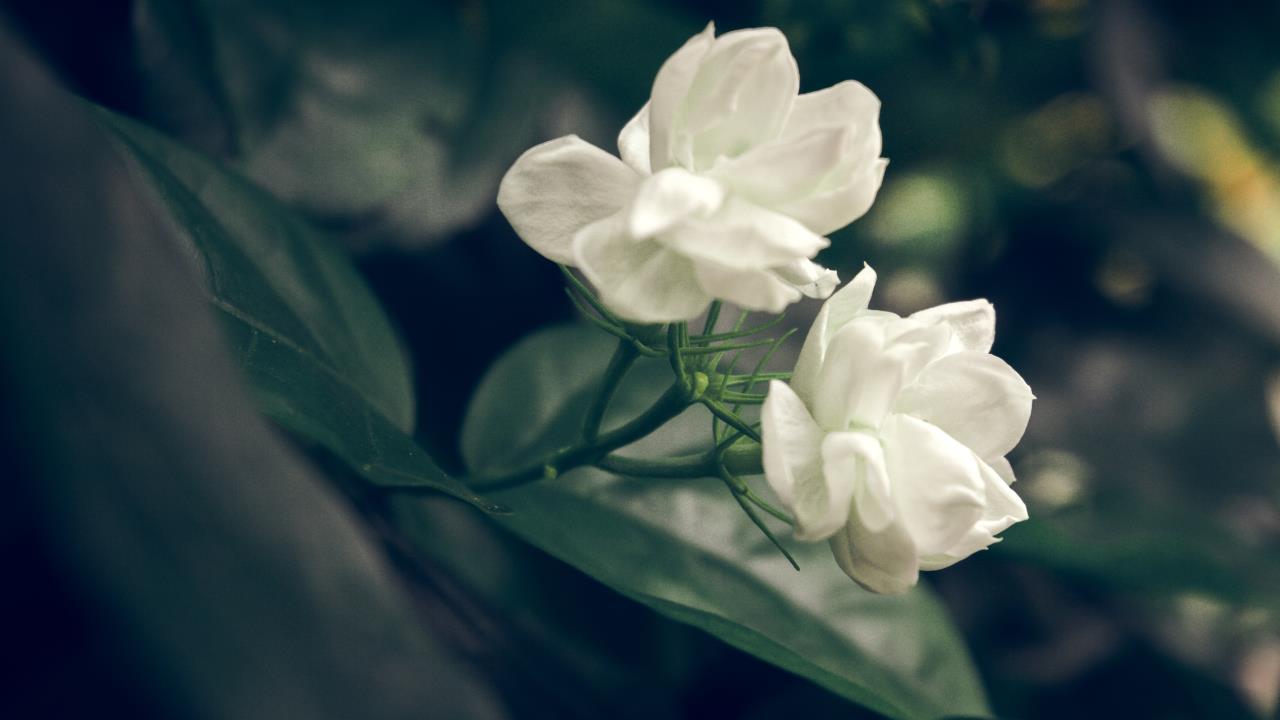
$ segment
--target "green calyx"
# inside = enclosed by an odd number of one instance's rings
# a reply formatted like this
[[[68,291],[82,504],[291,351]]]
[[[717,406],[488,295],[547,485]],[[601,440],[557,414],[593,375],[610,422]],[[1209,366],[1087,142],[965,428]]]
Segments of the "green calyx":
[[[710,378],[705,372],[699,371],[694,371],[688,378],[690,399],[694,401],[699,401],[704,397],[710,385]]]
[[[758,337],[781,323],[781,316],[744,330],[749,313],[743,310],[731,330],[716,332],[722,303],[712,302],[700,334],[691,335],[686,322],[657,325],[635,325],[615,316],[570,269],[560,266],[567,280],[567,293],[586,321],[619,339],[614,352],[602,375],[582,420],[579,440],[528,466],[499,477],[478,478],[471,484],[478,490],[495,491],[539,481],[555,481],[562,473],[584,466],[593,466],[624,476],[636,478],[719,478],[746,515],[798,570],[798,566],[756,510],[789,524],[792,520],[760,496],[741,478],[762,473],[762,440],[757,422],[742,413],[742,408],[762,405],[767,395],[757,386],[790,378],[790,373],[766,370],[767,365],[794,329],[773,337]],[[711,442],[705,452],[677,458],[630,458],[613,452],[648,436],[694,404],[701,404],[712,414]],[[621,426],[602,432],[602,423],[613,397],[629,370],[641,357],[666,358],[674,376],[672,385],[644,411]],[[745,352],[755,356],[754,370],[745,374],[735,371]]]

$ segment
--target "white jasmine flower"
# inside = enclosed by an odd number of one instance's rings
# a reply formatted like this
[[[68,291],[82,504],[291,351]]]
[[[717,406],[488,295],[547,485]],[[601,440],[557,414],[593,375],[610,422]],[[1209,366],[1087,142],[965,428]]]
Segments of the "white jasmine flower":
[[[838,282],[835,273],[810,261],[829,242],[824,236],[866,213],[877,193],[887,161],[880,157],[879,100],[863,85],[849,80],[820,91],[798,95],[798,72],[785,37],[775,28],[739,30],[716,37],[711,24],[665,61],[654,82],[650,100],[623,129],[618,140],[621,160],[571,135],[530,148],[509,170],[499,189],[498,205],[522,239],[546,258],[582,269],[610,308],[625,319],[652,323],[687,320],[701,313],[714,298],[754,310],[778,312],[802,296],[828,297]]]
[[[773,380],[762,410],[763,463],[768,482],[796,519],[796,535],[802,540],[828,540],[838,565],[857,583],[877,593],[903,593],[917,583],[919,571],[944,568],[997,541],[996,534],[1028,517],[1025,505],[1011,488],[1013,473],[1004,457],[1019,441],[1029,420],[1033,393],[1017,372],[989,352],[994,339],[994,309],[985,299],[958,302],[927,309],[904,318],[891,313],[866,309],[877,276],[869,266],[824,304],[806,340],[789,385]]]

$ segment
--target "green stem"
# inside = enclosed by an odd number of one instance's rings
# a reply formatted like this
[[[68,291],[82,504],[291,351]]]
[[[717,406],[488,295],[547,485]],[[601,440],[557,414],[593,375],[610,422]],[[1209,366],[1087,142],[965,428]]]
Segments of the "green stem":
[[[597,467],[617,474],[635,477],[662,478],[688,478],[715,477],[718,473],[715,450],[707,453],[669,458],[633,458],[610,454],[595,463]],[[738,475],[752,475],[762,473],[761,446],[753,443],[742,443],[725,450],[721,462],[728,469]]]
[[[690,338],[692,343],[701,344],[711,343],[729,339],[736,339],[757,334],[776,326],[785,319],[785,314],[781,314],[775,318],[759,325],[745,329],[741,328],[747,315],[744,311],[739,321],[733,330],[724,333],[704,334]]]
[[[742,493],[737,492],[729,478],[723,478],[730,490],[732,496],[752,522],[781,553],[796,571],[800,571],[800,566],[791,554],[756,513]]]
[[[685,382],[686,374],[686,365],[681,354],[682,349],[680,328],[683,323],[673,323],[668,328],[668,344],[669,358],[673,372],[676,377],[677,383],[681,383]]]
[[[564,288],[566,294],[584,319],[596,327],[620,339],[630,339],[628,335],[623,331],[592,313],[584,303],[579,294],[569,287]]]
[[[740,331],[749,314],[748,310],[742,310],[738,318],[733,327],[732,332]],[[725,353],[722,351],[714,354],[706,366],[713,369],[718,368]],[[735,354],[735,360],[733,364],[736,364],[736,360],[737,356]]]
[[[734,344],[703,346],[691,346],[682,348],[681,352],[686,355],[696,355],[715,354],[735,350],[740,350],[761,347],[772,344],[775,340],[770,338],[761,340],[743,343]]]
[[[711,303],[708,311],[701,336],[705,336],[713,332],[721,311],[722,305],[721,301],[716,300]]]
[[[575,289],[587,303],[607,321],[617,327],[621,327],[621,321],[598,300],[590,289],[566,266],[557,264],[559,268],[571,287]]]
[[[782,380],[790,380],[792,376],[791,372],[784,371],[782,372],[757,372],[749,375],[743,374],[730,374],[724,382],[727,385],[753,384],[775,379]]]
[[[719,420],[756,442],[761,442],[761,437],[757,431],[749,425],[723,404],[713,399],[703,397],[701,401]]]
[[[612,451],[630,444],[648,435],[685,410],[690,402],[687,389],[683,383],[677,382],[667,389],[660,398],[640,415],[623,425],[599,435],[594,443],[581,443],[567,447],[553,454],[544,461],[498,477],[478,479],[471,484],[473,488],[480,491],[491,491],[507,489],[543,479],[551,479],[562,473],[580,466],[595,464]]]
[[[742,494],[744,498],[748,500],[772,516],[785,524],[794,526],[795,521],[785,513],[758,496],[755,492],[748,487]]]
[[[583,443],[592,444],[598,438],[602,421],[609,404],[623,378],[639,356],[639,351],[629,339],[625,340],[620,339],[601,379],[600,384],[584,418],[582,432]]]

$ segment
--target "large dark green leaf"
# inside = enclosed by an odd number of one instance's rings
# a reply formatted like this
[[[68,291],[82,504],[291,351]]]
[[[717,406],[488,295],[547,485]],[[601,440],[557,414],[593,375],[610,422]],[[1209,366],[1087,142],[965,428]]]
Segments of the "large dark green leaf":
[[[458,652],[452,618],[416,612],[425,594],[412,593],[365,522],[255,410],[204,295],[194,285],[179,226],[167,218],[146,176],[130,167],[85,104],[59,89],[0,17],[0,94],[9,103],[0,126],[0,319],[7,341],[0,345],[0,444],[5,454],[5,501],[0,509],[0,539],[6,552],[5,653],[11,657],[0,717],[35,717],[401,719],[430,717],[491,719],[505,716],[494,689]]]
[[[552,133],[576,132],[607,145],[619,128],[613,122],[640,109],[660,63],[707,21],[676,9],[639,1],[491,4],[398,0],[376,3],[300,3],[287,0],[139,0],[137,40],[145,86],[148,118],[209,152],[228,154],[249,177],[282,199],[321,216],[344,218],[360,243],[389,239],[413,246],[467,227],[491,212],[499,178],[521,151]],[[599,128],[596,105],[620,114]],[[591,106],[582,105],[583,85],[594,91]]]
[[[1133,501],[1125,505],[1089,506],[1039,514],[1035,522],[1011,527],[999,549],[1002,553],[1132,592],[1162,595],[1192,592],[1207,595],[1235,605],[1280,608],[1280,569],[1270,556],[1256,552],[1242,552],[1242,543],[1211,517],[1166,506],[1158,507]]]
[[[218,1],[139,2],[139,44],[142,57],[158,56],[164,61],[144,64],[152,114],[183,136],[230,154],[241,170],[276,196],[320,216],[344,218],[362,243],[388,237],[414,245],[473,224],[492,210],[499,177],[519,152],[539,139],[536,128],[563,85],[537,64],[493,40],[478,7],[459,8],[456,4],[402,0],[374,4],[228,0]],[[169,109],[174,105],[210,109],[202,117],[179,116]],[[208,128],[210,116],[223,118],[221,128]],[[175,70],[175,56],[185,70]]]
[[[628,596],[668,616],[700,628],[741,649],[812,680],[848,698],[893,717],[920,718],[987,712],[983,691],[964,646],[939,602],[923,587],[903,597],[876,596],[859,589],[835,567],[824,544],[792,547],[803,568],[797,574],[748,520],[719,483],[713,480],[665,481],[625,479],[586,469],[498,496],[515,512],[502,520],[512,531]],[[500,472],[571,440],[594,380],[605,365],[610,339],[577,326],[545,331],[521,342],[490,371],[473,400],[463,432],[463,455],[478,474]],[[656,435],[638,444],[628,452],[648,454],[687,452],[708,439],[709,420],[702,411],[689,411]],[[670,373],[661,362],[641,363],[618,394],[610,422],[637,412],[660,391]]]
[[[413,397],[405,356],[389,323],[374,298],[347,259],[312,228],[251,185],[153,131],[117,116],[101,113],[127,153],[141,166],[181,233],[200,272],[211,304],[224,317],[229,339],[263,411],[286,428],[329,449],[374,483],[399,486],[416,485],[438,489],[492,510],[491,506],[444,473],[407,434],[413,423]]]

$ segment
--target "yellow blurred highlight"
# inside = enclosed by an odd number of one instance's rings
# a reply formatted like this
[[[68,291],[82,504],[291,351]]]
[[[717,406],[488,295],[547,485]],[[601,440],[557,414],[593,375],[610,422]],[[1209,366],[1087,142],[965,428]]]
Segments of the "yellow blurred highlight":
[[[1079,455],[1064,450],[1047,449],[1035,452],[1016,468],[1020,480],[1017,486],[1018,492],[1028,500],[1036,510],[1059,510],[1076,504],[1083,500],[1093,471]]]
[[[950,245],[965,231],[969,222],[969,214],[964,194],[957,183],[939,174],[914,173],[901,175],[886,183],[866,220],[866,228],[871,239],[886,245],[905,244]]]
[[[1112,121],[1104,103],[1096,96],[1080,93],[1067,93],[1054,99],[1038,110],[1016,123],[1004,133],[999,148],[999,160],[1003,169],[1015,182],[1031,188],[1044,188],[1087,162],[1101,157],[1108,152],[1112,141]]]
[[[1143,256],[1127,248],[1110,248],[1096,272],[1095,282],[1102,293],[1115,304],[1128,307],[1142,306],[1150,299],[1154,278],[1154,274],[1149,264]]]
[[[1238,684],[1246,698],[1261,717],[1272,717],[1280,704],[1280,640],[1273,638],[1254,645],[1243,657],[1237,672]]]
[[[884,287],[882,298],[886,309],[905,315],[945,302],[944,294],[933,274],[924,269],[910,268],[891,272],[883,283]]]
[[[1071,37],[1079,34],[1088,28],[1088,7],[1085,0],[1033,0],[1031,7],[1037,28],[1041,34],[1059,38]]]
[[[1148,106],[1154,140],[1164,156],[1172,165],[1203,184],[1213,213],[1217,220],[1254,244],[1274,259],[1280,262],[1280,172],[1250,144],[1241,124],[1232,110],[1207,92],[1188,86],[1171,86],[1155,94]]]
[[[1272,428],[1276,436],[1278,442],[1280,442],[1280,370],[1276,370],[1270,377],[1267,382],[1265,390],[1268,413]]]
[[[1184,592],[1174,598],[1174,614],[1178,627],[1177,637],[1180,643],[1186,646],[1183,650],[1193,653],[1214,651],[1215,639],[1222,637],[1222,625],[1231,619],[1231,608],[1218,599],[1197,592]]]

